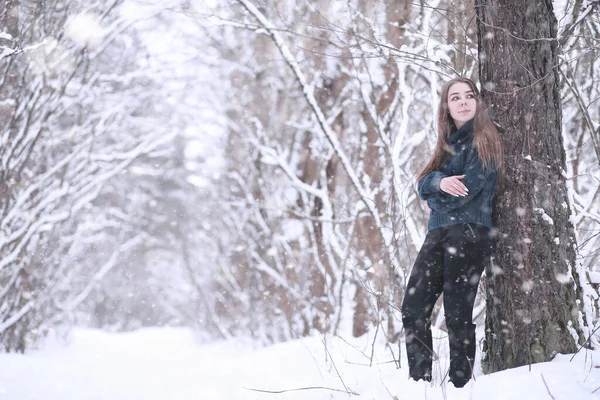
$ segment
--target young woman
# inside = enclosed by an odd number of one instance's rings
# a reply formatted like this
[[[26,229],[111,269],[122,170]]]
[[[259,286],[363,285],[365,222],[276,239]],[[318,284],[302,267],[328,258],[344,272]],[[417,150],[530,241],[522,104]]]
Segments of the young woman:
[[[426,238],[413,267],[402,306],[402,314],[406,337],[406,344],[410,376],[415,380],[431,381],[432,367],[432,339],[430,325],[430,317],[435,303],[442,292],[450,347],[450,359],[449,380],[457,387],[463,387],[470,379],[476,350],[475,326],[472,322],[472,312],[480,277],[492,253],[493,242],[491,236],[493,199],[496,186],[503,164],[503,149],[499,134],[480,100],[478,91],[473,82],[465,78],[455,78],[443,86],[438,112],[438,140],[433,156],[418,177],[418,191],[421,199],[426,200],[431,211]]]

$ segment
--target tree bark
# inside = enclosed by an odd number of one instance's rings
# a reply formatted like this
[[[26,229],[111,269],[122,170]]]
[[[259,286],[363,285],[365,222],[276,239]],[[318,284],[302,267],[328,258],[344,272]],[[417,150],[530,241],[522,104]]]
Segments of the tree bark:
[[[468,72],[475,70],[473,63],[477,61],[472,59],[469,49],[471,43],[475,43],[476,39],[474,12],[474,0],[449,0],[448,7],[445,11],[448,21],[448,34],[447,32],[448,44],[454,47],[450,54],[455,69],[459,74],[464,75]]]
[[[25,352],[27,329],[22,328],[29,326],[25,323],[13,323],[6,325],[10,320],[26,302],[22,298],[23,288],[29,286],[29,275],[24,269],[18,272],[18,278],[13,280],[13,272],[8,270],[0,272],[0,291],[5,293],[0,299],[0,304],[4,303],[4,312],[0,313],[0,325],[7,328],[0,328],[0,347],[7,351]],[[14,127],[11,123],[15,109],[16,99],[19,93],[19,72],[15,66],[15,55],[11,54],[0,59],[0,70],[5,75],[0,77],[0,130],[3,135],[8,131],[14,135]],[[10,35],[10,39],[6,37],[0,39],[0,48],[7,49],[15,49],[19,40],[18,0],[0,0],[0,32]],[[9,174],[7,167],[0,171],[0,225],[9,206],[13,190],[8,182],[14,177]],[[0,157],[4,154],[0,153]]]
[[[4,76],[0,78],[1,83],[0,88],[0,128],[3,133],[9,127],[15,107],[14,102],[18,89],[18,73],[13,64],[15,55],[11,54],[0,59],[0,71],[3,71]],[[0,38],[0,48],[14,49],[17,45],[19,32],[18,22],[18,0],[0,0],[0,31],[11,36],[11,40],[6,37]],[[0,185],[5,186],[4,181]],[[0,191],[5,192],[4,187]]]
[[[487,307],[484,370],[491,372],[552,359],[556,353],[573,353],[582,337],[577,299],[582,297],[573,281],[575,262],[575,237],[570,215],[565,177],[565,156],[561,133],[561,100],[559,90],[557,47],[557,23],[550,0],[476,0],[480,75],[483,96],[493,114],[493,118],[503,129],[506,172],[504,182],[495,201],[494,222],[496,229],[496,248],[494,264],[487,270]]]

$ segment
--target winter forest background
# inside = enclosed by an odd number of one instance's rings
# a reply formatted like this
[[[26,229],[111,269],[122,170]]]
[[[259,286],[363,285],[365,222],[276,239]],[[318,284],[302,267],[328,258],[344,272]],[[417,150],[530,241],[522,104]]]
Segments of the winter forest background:
[[[361,335],[370,330],[396,342],[402,327],[398,310],[407,276],[426,232],[427,210],[416,194],[414,178],[434,149],[436,112],[442,83],[458,75],[478,80],[477,32],[474,0],[322,1],[129,0],[45,1],[1,0],[0,25],[0,135],[0,348],[5,351],[27,351],[49,332],[65,332],[75,325],[124,332],[146,326],[192,326],[207,340],[249,335],[266,344],[322,332]],[[590,322],[597,322],[597,286],[600,282],[600,20],[595,2],[583,0],[553,1],[558,27],[562,122],[572,223],[576,233],[576,268],[581,271]],[[481,325],[485,312],[485,280],[474,308]],[[443,312],[435,311],[435,326],[443,330]]]

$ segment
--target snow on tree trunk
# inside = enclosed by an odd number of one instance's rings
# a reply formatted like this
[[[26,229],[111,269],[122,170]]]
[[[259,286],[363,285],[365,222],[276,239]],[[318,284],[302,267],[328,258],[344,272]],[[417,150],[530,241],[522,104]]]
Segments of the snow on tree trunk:
[[[484,368],[491,372],[552,359],[555,354],[574,352],[581,335],[578,305],[578,289],[573,283],[575,259],[575,237],[571,221],[565,177],[565,155],[561,134],[561,100],[559,89],[557,46],[557,22],[550,1],[476,0],[476,11],[478,19],[480,70],[483,95],[493,114],[493,118],[503,129],[506,172],[504,184],[498,193],[495,204],[496,250],[494,263],[488,271],[486,332]]]

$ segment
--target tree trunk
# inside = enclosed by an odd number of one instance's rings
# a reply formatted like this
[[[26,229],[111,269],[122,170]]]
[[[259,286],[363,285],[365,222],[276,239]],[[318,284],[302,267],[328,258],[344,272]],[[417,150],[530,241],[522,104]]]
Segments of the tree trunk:
[[[15,55],[11,54],[0,59],[0,69],[4,74],[0,79],[1,83],[0,88],[0,129],[3,133],[10,125],[15,107],[15,100],[18,90],[18,72],[13,64]],[[10,40],[7,36],[0,38],[0,46],[4,48],[13,49],[17,46],[19,33],[18,28],[18,0],[0,0],[0,31],[12,37]],[[0,173],[2,179],[1,186],[2,198],[4,199],[7,195],[4,180],[7,178]]]
[[[471,53],[469,50],[470,44],[475,42],[476,38],[474,12],[474,0],[449,0],[448,7],[445,11],[448,21],[448,34],[447,32],[448,43],[453,49],[450,53],[452,64],[457,72],[462,75],[468,72],[475,70],[472,59]]]
[[[11,54],[0,59],[0,70],[4,75],[0,77],[1,84],[0,89],[0,131],[4,136],[6,132],[10,132],[9,138],[14,134],[15,130],[12,124],[16,101],[19,94],[19,71],[15,66],[15,54]],[[19,308],[24,306],[23,295],[23,288],[29,285],[29,274],[23,269],[16,274],[9,268],[5,268],[0,273],[0,291],[4,293],[0,295],[0,304],[3,304],[3,308],[0,312],[0,326],[4,326],[7,321],[18,312]],[[10,39],[6,36],[0,39],[0,46],[6,49],[15,49],[19,40],[18,7],[20,3],[16,0],[0,0],[0,32],[10,35]],[[27,318],[22,316],[21,323],[14,323],[3,329],[0,327],[0,348],[7,351],[24,352],[26,347],[25,338],[27,334],[27,323],[23,321]],[[11,201],[13,189],[8,183],[12,178],[9,167],[0,171],[0,225],[3,225],[3,220]],[[17,280],[12,278],[18,276]],[[1,151],[0,156],[4,156]]]
[[[565,156],[561,134],[561,100],[559,90],[557,47],[557,23],[550,0],[476,0],[480,74],[484,99],[491,107],[493,118],[504,130],[506,176],[495,202],[494,223],[497,230],[494,265],[487,271],[487,307],[484,369],[491,372],[552,359],[555,354],[574,352],[581,337],[581,315],[577,307],[578,288],[573,282],[575,259],[575,238],[571,222],[565,178]]]

